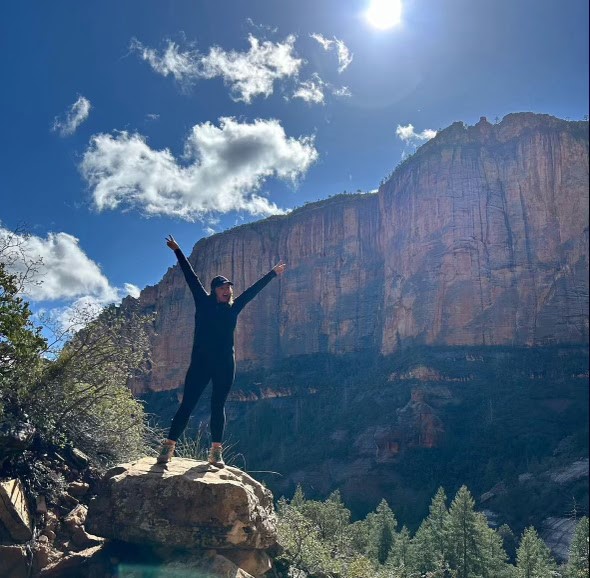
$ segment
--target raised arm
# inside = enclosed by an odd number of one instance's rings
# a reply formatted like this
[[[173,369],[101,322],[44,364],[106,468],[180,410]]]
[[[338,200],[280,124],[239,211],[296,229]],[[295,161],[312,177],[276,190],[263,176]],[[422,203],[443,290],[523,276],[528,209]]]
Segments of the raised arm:
[[[280,275],[285,271],[286,263],[280,262],[265,275],[242,293],[234,300],[233,309],[237,308],[237,313],[239,313],[245,306],[248,303],[274,278]]]
[[[166,239],[167,246],[174,251],[186,281],[196,302],[198,302],[208,297],[208,295],[195,272],[172,235],[169,235]]]

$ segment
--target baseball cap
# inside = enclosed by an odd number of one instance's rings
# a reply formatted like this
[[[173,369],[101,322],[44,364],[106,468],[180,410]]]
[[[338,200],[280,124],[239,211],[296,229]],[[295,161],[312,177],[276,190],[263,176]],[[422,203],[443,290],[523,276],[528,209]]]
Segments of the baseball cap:
[[[216,288],[221,286],[225,284],[233,285],[233,284],[230,280],[223,276],[219,275],[215,277],[214,277],[211,282],[211,291],[213,292]]]

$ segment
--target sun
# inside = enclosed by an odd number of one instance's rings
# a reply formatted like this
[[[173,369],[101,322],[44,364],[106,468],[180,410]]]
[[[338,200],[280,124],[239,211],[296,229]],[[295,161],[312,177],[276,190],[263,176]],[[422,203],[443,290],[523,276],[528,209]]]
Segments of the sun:
[[[365,17],[369,24],[375,28],[382,30],[388,29],[400,24],[401,20],[402,6],[401,0],[370,0],[369,7],[365,13]]]

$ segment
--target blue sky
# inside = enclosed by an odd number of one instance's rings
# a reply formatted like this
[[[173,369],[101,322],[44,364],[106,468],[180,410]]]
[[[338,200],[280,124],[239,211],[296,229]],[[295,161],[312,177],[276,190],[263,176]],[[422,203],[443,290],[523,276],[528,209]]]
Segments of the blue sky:
[[[0,12],[3,82],[0,98],[3,120],[1,174],[0,235],[24,226],[32,236],[25,245],[30,254],[44,257],[43,284],[28,289],[36,309],[62,309],[76,302],[107,303],[158,281],[175,259],[163,242],[171,232],[188,253],[201,237],[345,191],[372,191],[406,154],[455,120],[475,124],[482,115],[492,122],[511,112],[532,111],[575,120],[588,115],[588,0],[402,0],[400,23],[383,31],[366,20],[370,0],[206,0],[102,0],[98,2],[24,1],[3,3]],[[396,2],[379,0],[389,10]]]

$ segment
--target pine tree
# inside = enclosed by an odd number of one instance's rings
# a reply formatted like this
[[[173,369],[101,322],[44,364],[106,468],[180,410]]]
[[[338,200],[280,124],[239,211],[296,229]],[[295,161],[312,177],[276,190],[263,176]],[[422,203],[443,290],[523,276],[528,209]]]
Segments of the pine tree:
[[[478,535],[477,540],[480,550],[480,571],[482,578],[509,578],[511,571],[511,567],[506,563],[507,555],[503,547],[503,543],[502,536],[495,530],[489,527],[485,516],[480,513],[476,513],[478,521]]]
[[[41,334],[41,330],[33,325],[31,318],[32,314],[28,304],[19,294],[22,282],[18,275],[9,273],[5,264],[1,261],[2,255],[0,251],[0,417],[4,409],[10,413],[19,414],[23,404],[22,400],[27,397],[31,386],[36,381],[43,366],[41,355],[47,347],[46,341]],[[18,419],[24,416],[15,415]]]
[[[448,524],[449,556],[451,567],[457,570],[457,578],[471,578],[479,575],[482,564],[482,547],[478,540],[480,533],[481,522],[474,509],[475,502],[466,486],[462,486],[457,493],[449,509]]]
[[[303,490],[300,484],[297,484],[297,486],[292,499],[291,498],[290,504],[292,507],[300,510],[303,506],[305,502],[305,498]]]
[[[446,504],[447,498],[443,488],[440,487],[431,502],[428,516],[420,526],[412,542],[413,559],[415,560],[417,569],[423,572],[431,572],[444,567],[448,558],[448,542],[447,537],[448,511]]]
[[[550,577],[556,569],[556,565],[551,556],[549,549],[539,537],[535,528],[531,526],[525,530],[521,539],[517,552],[516,578],[541,578]]]
[[[382,565],[387,561],[394,542],[394,537],[397,526],[397,521],[393,512],[384,498],[377,507],[375,512],[368,515],[367,520],[369,527],[369,535],[368,554],[369,558],[377,562]]]
[[[411,538],[409,530],[404,526],[399,533],[395,534],[393,544],[391,548],[389,557],[387,560],[387,566],[393,569],[395,575],[401,578],[406,578],[413,570],[411,542]]]
[[[566,567],[566,578],[586,578],[590,575],[589,568],[589,521],[588,517],[583,517],[576,526],[569,552],[569,558]]]

